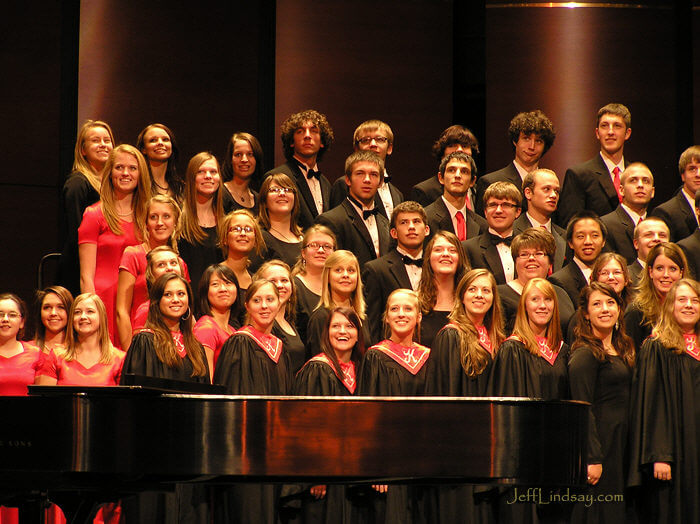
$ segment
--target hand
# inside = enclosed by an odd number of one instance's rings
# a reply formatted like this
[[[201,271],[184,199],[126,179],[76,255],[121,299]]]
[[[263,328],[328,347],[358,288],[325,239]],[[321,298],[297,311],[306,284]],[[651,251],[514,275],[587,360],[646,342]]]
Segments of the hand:
[[[311,487],[310,490],[311,495],[318,499],[324,498],[326,495],[326,490],[327,486],[325,485],[317,485]]]
[[[597,484],[602,474],[602,464],[589,464],[587,470],[587,479],[589,484],[593,485]]]
[[[388,490],[388,485],[372,485],[372,488],[379,493],[386,493]]]
[[[672,477],[671,474],[671,467],[669,463],[663,462],[654,462],[654,478],[664,481],[670,481]]]

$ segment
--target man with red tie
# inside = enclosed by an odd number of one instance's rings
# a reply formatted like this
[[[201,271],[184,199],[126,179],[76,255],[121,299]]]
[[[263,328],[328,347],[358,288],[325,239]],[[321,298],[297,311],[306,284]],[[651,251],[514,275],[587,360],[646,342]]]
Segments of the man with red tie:
[[[520,216],[522,203],[522,195],[520,189],[510,182],[500,181],[492,183],[486,190],[483,199],[483,205],[489,230],[462,243],[473,268],[485,268],[491,272],[499,285],[512,281],[516,277],[515,266],[510,247],[513,236],[513,225],[516,219]]]
[[[624,156],[624,146],[631,134],[631,115],[629,109],[622,104],[612,103],[604,106],[598,112],[595,134],[600,144],[600,153],[591,159],[568,169],[564,178],[557,217],[559,225],[565,228],[573,216],[584,210],[594,211],[598,216],[603,216],[615,210],[622,200],[621,185],[621,176],[627,166]]]
[[[476,236],[487,229],[486,221],[467,207],[466,202],[467,192],[471,185],[476,174],[476,166],[472,157],[462,152],[454,152],[443,158],[438,171],[438,179],[443,188],[443,195],[425,208],[430,234],[426,242],[439,230],[452,232],[462,241]]]

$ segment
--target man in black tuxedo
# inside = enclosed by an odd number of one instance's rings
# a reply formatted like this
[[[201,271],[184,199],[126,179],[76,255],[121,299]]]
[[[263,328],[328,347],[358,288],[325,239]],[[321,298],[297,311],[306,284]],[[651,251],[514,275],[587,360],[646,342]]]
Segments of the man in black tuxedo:
[[[476,172],[476,167],[472,157],[462,152],[455,152],[448,155],[442,160],[438,172],[438,179],[443,189],[443,195],[425,208],[428,223],[430,230],[426,242],[439,230],[448,231],[455,234],[461,241],[478,235],[487,228],[486,221],[469,209],[466,204],[466,196]]]
[[[521,192],[517,187],[509,182],[499,181],[490,185],[484,195],[486,220],[488,224],[488,231],[478,236],[463,242],[463,246],[473,268],[486,268],[494,275],[496,282],[500,285],[511,281],[516,277],[515,266],[510,247],[513,235],[513,226],[514,222],[521,212]]]
[[[660,243],[670,241],[670,232],[668,227],[664,221],[656,217],[648,217],[638,224],[634,230],[634,245],[637,255],[635,261],[628,265],[628,270],[631,288],[637,285],[646,266],[646,259],[648,254],[652,247]]]
[[[551,261],[552,271],[557,271],[563,267],[566,256],[567,244],[565,238],[565,230],[554,223],[551,218],[556,211],[559,199],[559,180],[554,171],[542,168],[528,173],[523,180],[523,193],[528,203],[527,210],[516,219],[513,225],[513,236],[516,236],[531,227],[542,228],[551,233],[555,243],[555,250]]]
[[[448,155],[454,152],[462,152],[473,157],[479,153],[478,142],[473,133],[466,127],[459,125],[453,125],[444,130],[438,139],[433,145],[432,152],[435,159],[438,164]],[[411,190],[410,199],[419,203],[425,208],[442,196],[443,188],[436,175],[415,185]],[[474,210],[473,181],[472,186],[467,193],[467,208]]]
[[[476,212],[484,217],[484,194],[489,185],[498,181],[510,182],[522,191],[522,183],[526,174],[538,168],[539,161],[553,145],[556,135],[554,127],[550,119],[540,109],[535,111],[518,113],[510,122],[508,133],[514,150],[515,158],[510,164],[502,169],[485,175],[478,179],[476,185]],[[523,194],[521,200],[524,209],[526,209],[527,203]]]
[[[382,317],[388,297],[395,289],[403,288],[417,291],[421,276],[422,270],[423,244],[429,229],[424,209],[417,202],[405,201],[394,208],[390,224],[390,235],[396,242],[396,247],[387,254],[375,260],[365,263],[362,273],[363,286],[367,308],[366,312],[372,340],[366,342],[367,347],[384,339]]]
[[[679,170],[683,184],[680,190],[669,200],[655,208],[651,214],[664,220],[668,226],[671,234],[671,241],[677,242],[689,236],[695,232],[698,226],[698,219],[695,213],[694,201],[696,192],[700,187],[700,145],[694,145],[685,150],[681,155],[679,161]]]
[[[548,279],[566,291],[574,305],[578,305],[578,299],[581,289],[589,283],[593,265],[601,252],[607,236],[607,230],[600,218],[593,211],[582,211],[570,220],[566,230],[567,243],[573,252],[573,259],[560,270],[552,274]]]
[[[647,208],[654,195],[654,176],[645,164],[638,162],[628,165],[620,179],[620,185],[622,196],[622,202],[614,211],[600,218],[608,229],[605,250],[619,253],[627,260],[627,264],[632,264],[637,258],[637,253],[634,247],[634,228],[647,216]]]
[[[330,209],[330,196],[331,186],[329,180],[319,171],[317,163],[332,144],[334,139],[333,131],[324,115],[314,110],[307,110],[289,116],[281,125],[281,136],[284,152],[287,162],[267,172],[265,177],[273,173],[283,173],[289,176],[297,185],[299,200],[299,207],[298,224],[303,229],[311,226],[318,215]]]
[[[591,210],[601,217],[615,210],[621,201],[619,188],[621,175],[626,167],[624,156],[624,146],[631,134],[631,115],[627,107],[621,104],[611,103],[598,110],[595,134],[600,144],[600,153],[591,159],[568,169],[564,178],[558,214],[558,224],[566,227],[571,217],[584,210]]]
[[[345,161],[345,177],[348,188],[348,197],[339,205],[315,218],[316,222],[325,226],[332,230],[336,237],[338,249],[343,249],[353,252],[357,258],[361,268],[367,262],[388,253],[390,243],[388,219],[383,216],[375,205],[375,197],[384,169],[383,162],[377,154],[371,151],[359,151],[350,155]]]
[[[385,170],[375,198],[375,205],[384,216],[389,220],[395,206],[402,202],[404,198],[400,190],[391,183],[391,178],[386,169],[386,158],[391,155],[393,149],[394,135],[389,125],[379,120],[369,120],[360,124],[354,132],[353,141],[354,151],[367,150],[376,152],[385,164]],[[337,179],[332,185],[330,201],[331,208],[337,206],[347,197],[348,191],[344,176]]]
[[[696,229],[692,234],[677,243],[683,250],[685,252],[692,278],[697,280],[700,276],[700,229]],[[695,214],[700,218],[700,190],[697,190],[695,197]]]

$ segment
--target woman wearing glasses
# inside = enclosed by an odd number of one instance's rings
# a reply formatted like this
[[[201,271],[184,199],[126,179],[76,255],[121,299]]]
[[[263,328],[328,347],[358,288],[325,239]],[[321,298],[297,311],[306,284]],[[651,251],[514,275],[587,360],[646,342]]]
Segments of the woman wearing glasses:
[[[258,221],[262,229],[263,238],[268,249],[270,257],[282,260],[291,267],[296,263],[301,251],[302,232],[297,223],[299,204],[296,197],[296,186],[286,174],[276,173],[267,177],[263,183],[260,190]]]
[[[238,209],[225,216],[221,224],[219,234],[219,244],[225,258],[223,263],[233,270],[238,281],[240,294],[245,297],[245,292],[252,283],[251,266],[251,256],[256,253],[259,257],[266,248],[260,227],[248,210]]]

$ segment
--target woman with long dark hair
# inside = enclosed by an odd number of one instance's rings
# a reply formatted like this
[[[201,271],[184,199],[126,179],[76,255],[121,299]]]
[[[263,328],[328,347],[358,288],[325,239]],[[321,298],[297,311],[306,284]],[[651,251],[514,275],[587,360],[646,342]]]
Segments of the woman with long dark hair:
[[[624,302],[618,293],[609,284],[595,281],[581,291],[577,316],[577,326],[568,366],[571,398],[591,403],[588,443],[588,493],[597,501],[597,495],[623,494],[626,482],[629,400],[635,351],[631,339],[626,335],[622,319]],[[579,503],[574,507],[573,522],[624,522],[626,511],[625,502],[597,502],[587,507]]]
[[[258,195],[256,191],[261,185],[263,169],[262,165],[263,159],[263,151],[259,142],[252,134],[245,132],[235,132],[229,140],[222,168],[222,173],[224,184],[224,206],[227,213],[236,209],[246,209],[257,215]]]
[[[142,153],[147,160],[151,183],[151,194],[156,195],[162,195],[170,197],[178,202],[182,200],[184,185],[182,178],[177,174],[177,163],[179,151],[173,132],[165,124],[155,123],[149,125],[140,132],[137,138],[136,146]]]

